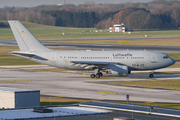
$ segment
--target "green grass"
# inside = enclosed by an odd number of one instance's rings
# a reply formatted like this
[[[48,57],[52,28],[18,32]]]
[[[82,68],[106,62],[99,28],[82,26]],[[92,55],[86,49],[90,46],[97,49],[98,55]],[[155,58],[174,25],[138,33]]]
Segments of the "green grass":
[[[178,62],[174,64],[173,65],[168,67],[169,68],[180,68],[180,62]]]
[[[180,80],[164,80],[160,81],[155,80],[151,81],[132,81],[118,82],[111,82],[109,83],[118,84],[124,85],[137,86],[149,87],[154,88],[162,88],[173,89],[180,90]]]
[[[166,54],[172,58],[175,59],[180,59],[180,54],[178,53],[164,53]]]
[[[36,65],[40,63],[36,63],[34,62],[23,58],[10,55],[2,55],[4,56],[0,56],[0,66],[9,65]]]
[[[43,106],[58,105],[67,105],[79,103],[86,102],[89,100],[76,99],[74,98],[70,98],[58,97],[54,96],[50,97],[51,96],[47,97],[41,97],[40,100],[40,105]]]
[[[18,47],[6,47],[0,46],[0,66],[9,65],[35,65],[40,63],[36,63],[34,62],[20,57],[14,56],[8,53],[8,52],[15,51],[19,51]]]
[[[24,26],[28,28],[33,35],[39,39],[48,39],[55,38],[53,39],[64,38],[98,38],[105,37],[103,38],[110,37],[143,37],[146,35],[150,36],[148,37],[163,36],[179,36],[180,34],[180,30],[173,30],[155,31],[145,31],[133,32],[130,34],[117,33],[101,32],[90,32],[90,30],[92,31],[96,28],[77,28],[63,27],[51,26],[38,24],[26,22],[21,22],[25,25]],[[14,37],[10,28],[0,28],[0,39],[14,39]],[[81,32],[85,30],[87,32]],[[65,35],[62,35],[62,33],[65,33]]]

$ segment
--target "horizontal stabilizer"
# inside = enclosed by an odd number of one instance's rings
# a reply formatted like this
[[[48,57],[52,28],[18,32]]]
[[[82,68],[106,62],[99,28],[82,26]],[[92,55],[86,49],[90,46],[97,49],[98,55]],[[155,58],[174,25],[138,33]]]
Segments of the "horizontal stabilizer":
[[[15,51],[13,52],[9,52],[14,55],[18,55],[26,57],[34,57],[35,55],[35,54],[28,52]]]
[[[11,53],[11,54],[20,56],[24,57],[28,57],[39,60],[48,61],[48,59],[42,57],[34,54],[35,53],[25,52],[18,51],[9,52]]]

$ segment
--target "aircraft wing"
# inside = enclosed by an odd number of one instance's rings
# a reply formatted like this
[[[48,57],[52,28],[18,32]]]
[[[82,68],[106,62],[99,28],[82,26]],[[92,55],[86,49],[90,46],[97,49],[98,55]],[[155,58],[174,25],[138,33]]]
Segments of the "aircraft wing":
[[[105,69],[109,67],[109,66],[117,63],[112,62],[106,62],[92,61],[71,61],[71,64],[69,65],[74,66],[80,66],[85,68],[83,69],[86,69],[99,68],[104,69],[105,67]]]

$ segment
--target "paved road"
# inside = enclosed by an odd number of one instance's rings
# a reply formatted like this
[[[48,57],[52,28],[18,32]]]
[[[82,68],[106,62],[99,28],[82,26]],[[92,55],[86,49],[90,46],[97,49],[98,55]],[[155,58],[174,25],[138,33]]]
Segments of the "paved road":
[[[89,79],[90,73],[85,73],[81,71],[75,71],[77,72],[72,71],[62,72],[34,72],[14,71],[13,69],[17,70],[15,69],[17,68],[9,69],[11,68],[2,69],[1,67],[0,72],[0,86],[3,87],[9,87],[23,89],[41,90],[41,94],[48,95],[58,96],[71,97],[79,98],[96,99],[122,100],[126,100],[126,96],[127,94],[131,95],[130,100],[135,101],[150,101],[161,102],[180,103],[180,92],[175,90],[165,89],[155,89],[135,87],[121,86],[113,85],[99,84],[101,83],[96,84],[91,82],[101,82],[120,81],[155,80],[176,80],[180,79],[180,74],[155,74],[155,78],[151,79],[149,78],[147,74],[133,74],[128,77],[115,77],[111,75],[106,75],[100,79]],[[107,92],[114,93],[116,94],[106,94]]]
[[[146,46],[130,45],[111,45],[95,44],[80,44],[64,43],[51,43],[43,42],[42,44],[46,46],[52,47],[56,47],[59,48],[57,47],[70,48],[74,48],[95,49],[115,50],[115,49],[118,50],[146,50],[154,51],[167,52],[179,53],[180,51],[180,47],[176,46]],[[15,40],[0,40],[0,45],[3,46],[17,46],[17,44]]]

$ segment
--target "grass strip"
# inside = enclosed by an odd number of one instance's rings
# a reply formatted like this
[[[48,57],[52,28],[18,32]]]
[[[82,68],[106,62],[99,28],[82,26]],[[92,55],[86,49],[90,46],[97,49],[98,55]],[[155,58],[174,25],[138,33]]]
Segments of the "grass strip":
[[[162,88],[171,89],[180,90],[180,80],[160,80],[162,81],[154,80],[156,81],[152,80],[154,81],[131,81],[117,82],[109,82],[112,84],[126,85],[135,86],[147,87],[156,88]]]
[[[31,31],[33,35],[39,39],[49,39],[54,38],[52,39],[69,38],[105,38],[110,37],[108,38],[121,37],[145,37],[146,34],[149,37],[158,37],[165,36],[163,37],[170,36],[179,36],[180,34],[180,30],[165,30],[157,31],[158,30],[151,31],[144,31],[132,32],[131,34],[125,33],[119,33],[111,32],[113,33],[107,32],[93,32],[94,30],[96,31],[96,29],[94,28],[77,28],[63,27],[51,26],[39,24],[27,22],[22,22],[22,23],[26,28]],[[0,28],[0,39],[14,39],[14,37],[10,28]],[[169,40],[169,43],[173,43],[171,40]],[[65,33],[65,35],[62,34]],[[174,44],[178,44],[176,43],[174,43]],[[160,42],[163,43],[165,42]]]
[[[40,100],[40,105],[43,106],[59,105],[67,105],[80,103],[89,101],[87,100],[78,99],[68,98],[59,97],[51,96],[53,97],[50,96],[48,97],[41,97]]]

